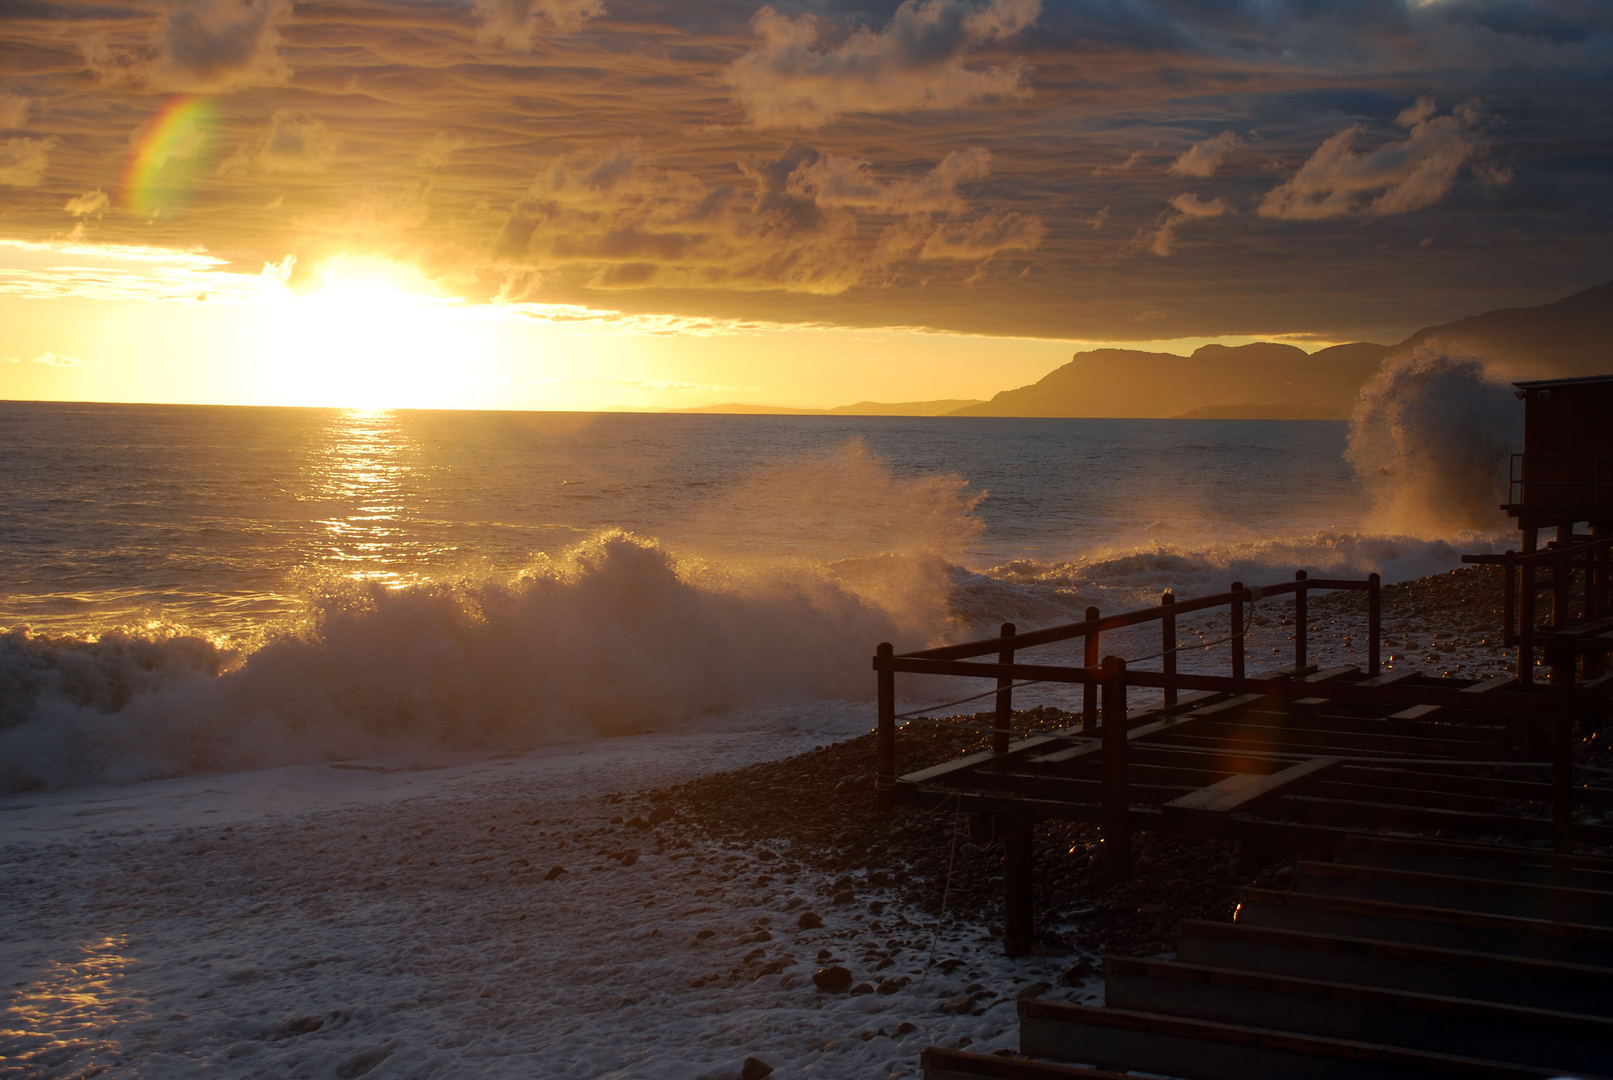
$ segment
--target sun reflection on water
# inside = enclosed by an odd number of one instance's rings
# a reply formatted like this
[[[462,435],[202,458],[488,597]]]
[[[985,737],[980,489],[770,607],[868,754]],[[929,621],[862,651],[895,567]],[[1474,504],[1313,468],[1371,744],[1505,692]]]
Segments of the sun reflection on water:
[[[128,942],[125,936],[109,936],[79,945],[77,956],[48,962],[37,978],[12,991],[0,1012],[0,1061],[23,1067],[25,1075],[92,1076],[117,1064],[122,1048],[114,1036],[117,1026],[134,1019],[144,1003],[133,997],[123,985],[133,961],[125,953]]]
[[[407,538],[403,520],[408,515],[411,492],[413,446],[391,410],[345,410],[334,417],[322,444],[313,456],[310,465],[313,497],[333,511],[317,520],[327,536],[320,560],[351,579],[372,581],[398,588],[413,580],[414,546]]]

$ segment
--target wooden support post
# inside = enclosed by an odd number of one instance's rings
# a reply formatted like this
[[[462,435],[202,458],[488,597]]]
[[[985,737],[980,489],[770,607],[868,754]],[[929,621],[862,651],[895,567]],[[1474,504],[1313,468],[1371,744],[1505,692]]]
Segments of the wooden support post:
[[[1082,727],[1083,733],[1089,734],[1095,732],[1098,726],[1099,710],[1095,684],[1088,680],[1083,683],[1083,708]],[[1089,669],[1097,667],[1100,643],[1098,632],[1094,629],[1085,634],[1084,643],[1083,665]],[[1095,624],[1100,617],[1098,608],[1090,605],[1085,612],[1086,621],[1090,624]]]
[[[1517,566],[1512,560],[1516,553],[1509,548],[1505,554],[1508,560],[1503,565],[1503,609],[1502,613],[1503,635],[1503,646],[1516,645],[1517,596],[1516,592],[1517,574]]]
[[[1550,716],[1552,753],[1553,821],[1554,846],[1558,852],[1572,852],[1573,808],[1572,760],[1573,721],[1569,691],[1565,688],[1553,691],[1557,696],[1556,707]]]
[[[1003,868],[1004,894],[1004,951],[1008,957],[1021,957],[1030,954],[1034,932],[1033,885],[1034,880],[1033,857],[1034,820],[1023,817],[1012,817],[998,823],[1004,841]]]
[[[1129,821],[1129,789],[1127,765],[1128,739],[1126,725],[1126,662],[1121,657],[1109,656],[1104,658],[1102,749],[1103,759],[1102,804],[1102,825],[1105,872],[1113,879],[1129,874],[1130,864]]]
[[[1592,548],[1585,556],[1585,569],[1582,614],[1587,620],[1596,616],[1598,612],[1596,594],[1597,562],[1601,554],[1600,550]],[[1593,528],[1591,540],[1597,539]]]
[[[1010,730],[1013,716],[1012,707],[1012,679],[1001,676],[997,682],[993,739],[992,744],[994,753],[1001,754],[1008,751],[1010,740]],[[1001,664],[1013,664],[1015,649],[1006,645],[999,651],[998,660]],[[1016,633],[1015,623],[1002,623],[999,635],[1005,639],[1012,639]]]
[[[1605,610],[1603,595],[1607,574],[1608,550],[1597,546],[1590,553],[1590,560],[1586,573],[1585,596],[1585,610],[1587,619],[1599,617]],[[1582,678],[1587,681],[1603,674],[1606,669],[1606,655],[1598,651],[1585,652],[1582,661]],[[1607,532],[1600,522],[1592,521],[1591,526],[1592,543],[1606,539]]]
[[[1566,561],[1560,559],[1552,563],[1552,595],[1553,599],[1552,624],[1558,629],[1564,628],[1571,619],[1570,604],[1571,568]],[[1550,681],[1554,684],[1573,681],[1574,653],[1559,647],[1548,649],[1544,658],[1548,666]],[[1557,525],[1555,548],[1560,556],[1565,553],[1572,544],[1573,523],[1569,522]]]
[[[1553,600],[1552,623],[1559,628],[1565,627],[1572,617],[1570,610],[1571,566],[1564,560],[1560,559],[1552,564],[1552,592]],[[1565,554],[1573,542],[1573,522],[1559,523],[1556,532],[1556,546],[1559,554]]]
[[[894,810],[895,756],[895,673],[887,667],[877,670],[877,759],[876,778],[877,808],[882,813],[890,813]],[[891,660],[894,646],[887,642],[877,645],[877,656],[884,660]]]
[[[1301,570],[1295,573],[1295,580],[1301,583],[1295,592],[1294,613],[1295,668],[1296,672],[1303,670],[1307,664],[1308,645],[1307,640],[1308,618],[1308,604],[1307,589],[1303,583],[1308,579],[1307,571]]]
[[[1173,681],[1177,671],[1177,638],[1175,617],[1171,609],[1175,603],[1174,591],[1166,590],[1161,597],[1161,605],[1166,608],[1166,613],[1161,616],[1162,654],[1162,672],[1167,680],[1164,692],[1164,706],[1175,707],[1178,703],[1178,691]]]
[[[1368,609],[1367,613],[1368,629],[1368,656],[1367,673],[1369,677],[1375,676],[1380,672],[1381,650],[1381,581],[1379,573],[1371,573],[1368,578]]]
[[[1533,640],[1536,617],[1535,565],[1528,560],[1521,562],[1519,604],[1519,625],[1517,675],[1524,686],[1532,685],[1534,680],[1534,649]],[[1522,554],[1526,556],[1537,551],[1538,535],[1538,523],[1532,519],[1520,519],[1522,534]]]
[[[1599,615],[1608,608],[1609,562],[1613,554],[1605,548],[1598,548],[1593,554],[1593,587],[1589,590],[1595,597],[1595,613]],[[1610,534],[1604,522],[1596,521],[1591,523],[1592,536],[1593,542],[1607,539]]]
[[[1245,654],[1244,609],[1242,594],[1244,587],[1241,582],[1233,582],[1230,591],[1235,595],[1230,603],[1231,665],[1233,678],[1240,679],[1245,678]]]

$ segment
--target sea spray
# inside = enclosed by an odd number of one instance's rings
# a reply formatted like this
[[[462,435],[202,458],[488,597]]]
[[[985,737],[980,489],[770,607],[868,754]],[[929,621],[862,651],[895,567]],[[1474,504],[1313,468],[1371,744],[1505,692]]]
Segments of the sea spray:
[[[1363,388],[1353,414],[1347,456],[1374,496],[1374,524],[1384,530],[1428,537],[1447,536],[1458,530],[1492,530],[1506,524],[1500,505],[1506,501],[1509,454],[1522,448],[1522,412],[1503,376],[1477,357],[1451,356],[1425,347],[1385,367]]]
[[[217,416],[107,407],[90,417],[8,405],[43,432],[66,432],[28,469],[0,474],[0,492],[28,511],[5,520],[11,631],[0,630],[0,791],[378,755],[435,759],[444,748],[519,747],[692,723],[753,729],[759,717],[818,703],[856,715],[874,689],[868,656],[882,639],[903,648],[1078,620],[1089,603],[1110,613],[1156,602],[1165,587],[1182,597],[1290,577],[1297,567],[1330,576],[1406,578],[1449,568],[1481,538],[1422,540],[1364,532],[1339,425],[1137,421],[859,421],[880,453],[847,427],[726,417],[605,417],[551,432],[545,419],[403,413],[378,419],[257,414],[252,452],[194,450],[240,425]],[[411,472],[398,490],[371,483],[374,440],[408,449]],[[959,687],[903,677],[899,692],[915,704],[958,696]],[[93,436],[110,425],[132,464],[105,474]],[[1124,656],[1155,652],[1118,634],[1105,639]],[[33,610],[47,613],[43,633],[23,631]],[[111,481],[127,483],[128,498],[105,495]],[[174,476],[184,477],[185,498],[170,497]]]
[[[436,582],[396,589],[354,581],[323,596],[310,630],[273,639],[231,669],[228,656],[194,639],[136,645],[6,637],[5,661],[11,724],[0,735],[0,790],[11,791],[200,771],[233,770],[375,753],[411,746],[475,747],[525,745],[655,728],[721,709],[867,696],[869,643],[897,636],[898,625],[884,610],[822,577],[756,588],[718,587],[683,572],[668,553],[652,542],[617,533],[596,538],[555,559],[543,559],[511,581]]]

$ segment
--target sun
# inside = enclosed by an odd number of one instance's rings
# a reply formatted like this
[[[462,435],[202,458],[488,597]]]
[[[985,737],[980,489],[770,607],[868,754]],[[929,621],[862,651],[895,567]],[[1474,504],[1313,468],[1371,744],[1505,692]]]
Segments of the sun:
[[[261,399],[268,403],[365,409],[463,407],[467,372],[475,368],[485,330],[459,299],[446,295],[415,268],[383,260],[343,255],[324,262],[315,273],[317,287],[299,292],[272,282],[258,364]]]

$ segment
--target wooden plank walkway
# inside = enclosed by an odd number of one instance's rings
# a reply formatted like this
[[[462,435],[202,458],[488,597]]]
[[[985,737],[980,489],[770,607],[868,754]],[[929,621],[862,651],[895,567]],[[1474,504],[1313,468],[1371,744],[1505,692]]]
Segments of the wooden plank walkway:
[[[1179,602],[1168,595],[1159,607],[1021,634],[1005,623],[1000,637],[899,655],[883,644],[875,656],[879,704],[876,784],[882,809],[911,806],[993,816],[1004,844],[1004,943],[1011,956],[1027,950],[1033,925],[1030,839],[1036,820],[1099,822],[1106,868],[1117,878],[1129,872],[1130,833],[1135,829],[1220,834],[1306,852],[1288,890],[1245,887],[1234,924],[1183,923],[1174,959],[1106,957],[1106,1004],[1096,1007],[1036,999],[1020,1002],[1020,1058],[929,1048],[922,1059],[929,1080],[1069,1080],[1145,1072],[1186,1080],[1447,1078],[1613,1077],[1613,860],[1575,849],[1613,845],[1613,826],[1602,822],[1613,792],[1576,783],[1572,755],[1575,725],[1599,726],[1613,708],[1613,678],[1590,669],[1577,687],[1565,655],[1602,652],[1607,629],[1591,620],[1538,634],[1557,654],[1550,688],[1524,678],[1441,679],[1406,670],[1381,673],[1378,583],[1310,579],[1301,571],[1294,581]],[[905,673],[995,680],[992,750],[901,775],[895,758],[896,675]],[[1318,669],[1308,658],[1306,596],[1326,587],[1367,593],[1367,663]],[[1271,596],[1293,596],[1294,657],[1284,669],[1248,677],[1243,666],[1248,605]],[[1062,682],[1083,687],[1081,722],[1059,731],[1011,739],[1015,680]],[[1228,610],[1230,676],[1181,672],[1176,662],[1178,620],[1219,606]],[[1143,671],[1112,655],[1098,662],[1100,635],[1153,622],[1160,626],[1159,671]],[[1081,665],[1026,663],[1027,649],[1083,638]],[[1160,691],[1157,707],[1128,709],[1128,689]],[[1526,623],[1519,654],[1533,657],[1535,627]]]
[[[1494,912],[1516,902],[1613,923],[1613,859],[1486,845],[1448,844],[1360,835],[1342,845],[1361,865],[1301,863],[1293,892],[1246,889],[1236,923],[1183,922],[1175,958],[1105,957],[1105,1005],[1095,1007],[1036,999],[1020,1002],[1020,1056],[991,1056],[930,1049],[922,1058],[927,1080],[1049,1080],[1143,1072],[1186,1080],[1353,1080],[1572,1076],[1592,1080],[1613,1072],[1613,928]],[[1329,894],[1340,880],[1430,890],[1410,903]],[[1576,875],[1574,886],[1515,880]]]

